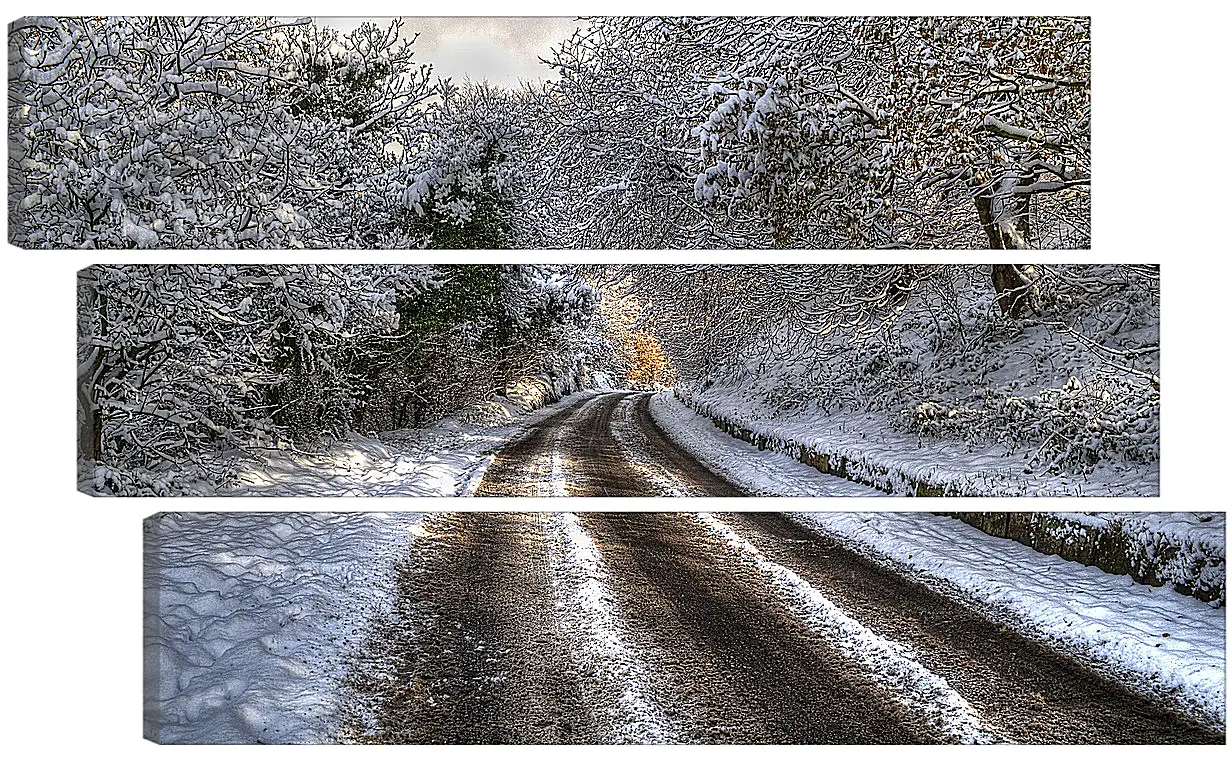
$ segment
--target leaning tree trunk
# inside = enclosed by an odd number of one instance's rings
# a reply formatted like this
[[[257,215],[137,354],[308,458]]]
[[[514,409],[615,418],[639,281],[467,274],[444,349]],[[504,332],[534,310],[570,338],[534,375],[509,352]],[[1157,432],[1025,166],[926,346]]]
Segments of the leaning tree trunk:
[[[1013,175],[975,193],[974,200],[980,223],[992,249],[1024,250],[1030,248],[1029,240],[1031,236],[1031,195],[1017,195],[1012,192],[1018,185],[1030,183],[1034,178]]]
[[[1021,183],[1028,183],[1033,179],[1011,175],[974,195],[974,201],[980,223],[993,250],[1028,250],[1031,233],[1030,215],[1030,195],[1014,195],[1013,190]],[[992,282],[1000,309],[1006,317],[1019,318],[1033,307],[1034,288],[1033,269],[1030,265],[997,264],[992,267]]]

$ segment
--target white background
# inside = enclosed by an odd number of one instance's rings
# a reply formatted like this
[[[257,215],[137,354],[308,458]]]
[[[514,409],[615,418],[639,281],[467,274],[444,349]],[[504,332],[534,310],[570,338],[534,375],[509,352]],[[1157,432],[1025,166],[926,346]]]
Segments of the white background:
[[[243,499],[92,499],[75,492],[75,271],[95,261],[434,261],[442,254],[313,252],[109,252],[24,252],[6,244],[3,271],[3,367],[4,569],[4,753],[18,765],[124,761],[128,765],[330,765],[360,761],[384,764],[548,763],[700,760],[717,764],[765,760],[808,763],[836,760],[910,762],[933,765],[1109,758],[1126,766],[1161,760],[1199,761],[1215,756],[1205,750],[1162,755],[1163,748],[1099,751],[999,749],[992,755],[969,748],[863,750],[847,747],[729,749],[473,748],[250,748],[158,747],[141,740],[141,518],[165,509],[301,510],[318,509],[678,509],[674,500]],[[555,2],[426,4],[285,2],[241,3],[228,1],[209,3],[52,3],[27,10],[39,13],[270,13],[290,16],[432,14],[568,15],[582,12],[768,14],[1064,13],[1093,16],[1095,99],[1094,250],[1041,254],[1035,260],[1162,263],[1162,496],[1158,499],[1029,499],[996,501],[912,499],[718,500],[688,502],[689,508],[902,509],[968,508],[1031,509],[1225,510],[1224,385],[1226,286],[1224,219],[1223,14],[1204,3],[1144,4],[1104,2],[848,2],[815,3],[643,2],[582,6]],[[977,252],[926,254],[725,252],[687,261],[984,261],[995,256]],[[519,252],[472,256],[475,261],[659,261],[679,258],[669,253]]]

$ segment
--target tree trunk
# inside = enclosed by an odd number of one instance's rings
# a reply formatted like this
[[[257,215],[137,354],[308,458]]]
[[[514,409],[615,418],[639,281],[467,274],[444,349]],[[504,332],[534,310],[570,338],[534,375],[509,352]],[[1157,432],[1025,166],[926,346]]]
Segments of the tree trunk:
[[[1012,264],[994,264],[992,268],[992,282],[1001,311],[1008,317],[1019,318],[1033,306],[1033,269],[1030,265]]]
[[[101,410],[98,406],[96,389],[102,375],[105,353],[100,347],[91,346],[79,362],[77,370],[77,437],[79,462],[98,461],[102,459],[102,441],[103,423]],[[93,276],[88,268],[79,272],[79,306],[78,333],[106,335],[107,330],[105,308],[96,288]],[[97,327],[92,323],[97,320]]]
[[[990,189],[980,191],[975,195],[974,200],[980,223],[993,250],[1015,250],[1028,249],[1031,235],[1030,210],[1031,195],[1013,195],[1012,190],[1020,183],[1029,183],[1033,178],[1010,176]],[[994,264],[992,270],[992,282],[1000,309],[1006,317],[1019,318],[1033,306],[1033,270],[1029,265],[1007,264]]]
[[[980,223],[987,236],[991,249],[1002,249],[1019,250],[1028,249],[1031,235],[1030,214],[1030,206],[1031,195],[1013,195],[1010,190],[1016,186],[1018,181],[1029,182],[1026,178],[1019,179],[1011,178],[996,190],[982,190],[975,195],[974,200]]]
[[[95,347],[78,367],[77,380],[78,458],[80,462],[97,461],[101,459],[102,447],[102,415],[95,396],[95,389],[102,366],[102,351]]]
[[[983,192],[975,196],[974,201],[981,225],[988,239],[990,248],[997,250],[1005,248],[1001,230],[995,221],[993,198],[989,193]]]

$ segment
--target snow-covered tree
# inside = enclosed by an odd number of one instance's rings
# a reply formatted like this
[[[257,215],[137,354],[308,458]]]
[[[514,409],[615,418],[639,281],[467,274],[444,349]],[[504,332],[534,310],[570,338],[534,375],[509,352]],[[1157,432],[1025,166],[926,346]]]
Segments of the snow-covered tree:
[[[395,204],[402,227],[418,246],[443,249],[492,249],[542,246],[541,235],[536,229],[531,167],[531,126],[525,114],[523,94],[483,83],[465,83],[458,87],[447,81],[441,84],[440,97],[427,111],[424,127],[416,143],[410,147],[405,168],[413,172]]]
[[[544,91],[541,102],[554,106],[551,177],[562,205],[582,212],[572,225],[560,229],[565,244],[629,247],[1087,247],[1091,92],[1088,19],[1043,17],[841,17],[807,18],[734,17],[730,18],[596,18],[554,53],[559,80]]]
[[[79,450],[91,487],[136,487],[157,492],[169,490],[185,477],[217,474],[225,463],[224,452],[342,434],[351,426],[352,412],[366,393],[361,367],[354,363],[395,330],[397,297],[425,289],[434,272],[429,267],[296,265],[244,266],[239,265],[97,265],[79,275]]]
[[[524,378],[544,374],[558,377],[578,363],[577,331],[586,328],[596,305],[596,294],[574,268],[539,265],[459,264],[439,266],[438,280],[427,293],[405,297],[398,305],[399,319],[398,335],[389,352],[395,362],[391,370],[405,382],[398,407],[403,421],[415,426],[495,396]]]
[[[846,247],[1087,247],[1090,241],[1091,33],[1087,17],[601,17],[588,20],[549,57],[556,79],[511,90],[480,84],[433,83],[428,68],[415,64],[403,23],[365,24],[347,35],[309,22],[251,17],[22,18],[10,28],[11,230],[14,242],[30,247],[597,247],[601,248]],[[1028,290],[1005,269],[994,278],[1000,292]]]
[[[679,114],[685,90],[691,86],[691,72],[706,68],[711,56],[678,31],[674,19],[605,17],[588,20],[586,26],[556,48],[550,62],[558,78],[532,93],[542,140],[541,186],[549,191],[542,197],[550,211],[551,243],[569,247],[626,248],[695,248],[743,244],[728,241],[722,232],[714,231],[691,194],[695,151],[685,146],[690,122]]]
[[[58,18],[22,18],[10,26],[10,231],[14,243],[28,247],[329,247],[356,243],[356,223],[369,182],[393,165],[385,146],[407,138],[420,113],[416,106],[432,95],[426,71],[412,64],[409,43],[399,41],[399,23],[384,31],[367,24],[344,38],[304,20],[292,22],[256,17],[150,17]]]
[[[885,131],[897,163],[898,188],[891,221],[897,239],[910,246],[1018,248],[1089,246],[1089,192],[1091,180],[1091,31],[1089,18],[1045,17],[880,17],[860,21],[859,32],[886,78],[877,95],[885,116]]]
[[[522,379],[571,380],[577,387],[589,353],[587,333],[598,295],[575,268],[538,265],[97,265],[79,275],[78,422],[83,489],[119,493],[194,492],[226,481],[229,468],[243,451],[317,446],[356,430],[373,432],[421,425],[499,395]]]

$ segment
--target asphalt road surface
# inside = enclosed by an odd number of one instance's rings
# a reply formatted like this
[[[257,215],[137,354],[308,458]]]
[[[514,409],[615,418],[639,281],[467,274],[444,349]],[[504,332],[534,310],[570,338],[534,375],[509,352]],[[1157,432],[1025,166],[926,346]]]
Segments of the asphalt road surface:
[[[933,743],[1003,741],[1030,743],[1223,743],[1224,736],[1185,719],[1056,653],[775,513],[454,513],[434,516],[399,569],[396,608],[372,633],[350,679],[356,704],[347,722],[346,740],[379,743]]]
[[[652,417],[649,408],[650,393],[615,393],[597,394],[543,420],[497,454],[475,491],[476,496],[747,496],[749,492],[707,468],[702,462],[671,440]],[[833,482],[850,484],[852,495],[865,495],[865,489],[858,484],[833,478]]]

